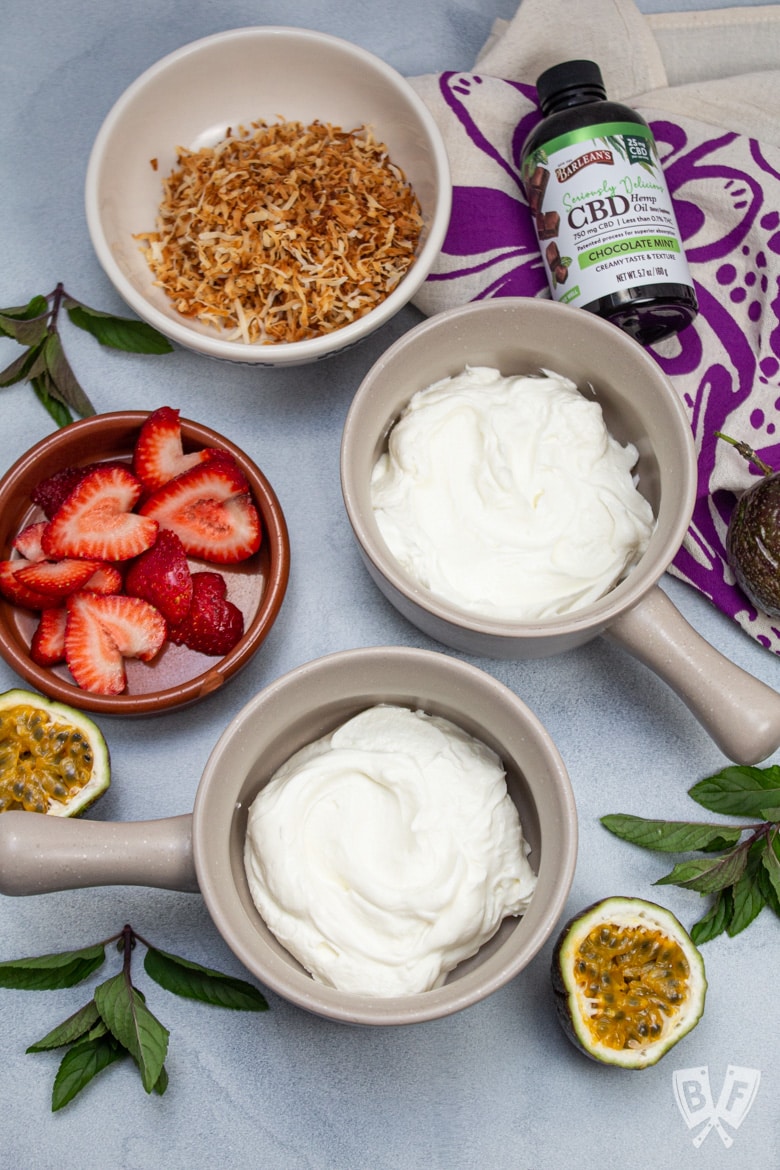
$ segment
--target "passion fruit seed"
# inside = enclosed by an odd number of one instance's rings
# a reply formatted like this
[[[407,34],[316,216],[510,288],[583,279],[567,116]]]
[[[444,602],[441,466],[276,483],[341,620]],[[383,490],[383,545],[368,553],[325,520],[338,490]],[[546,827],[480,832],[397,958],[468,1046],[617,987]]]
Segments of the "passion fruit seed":
[[[592,1015],[583,1022],[599,1042],[613,1049],[639,1048],[644,1044],[661,1036],[666,1021],[687,998],[690,968],[682,948],[659,931],[639,926],[610,925],[595,927],[577,949],[577,959],[574,972],[578,989],[589,1002]]]
[[[552,977],[559,1017],[570,1040],[591,1058],[625,1068],[643,1068],[654,1063],[698,1022],[703,1010],[707,984],[701,955],[678,920],[661,906],[638,899],[613,897],[594,904],[572,919],[560,933],[553,956]]]
[[[108,752],[102,735],[94,723],[79,712],[30,692],[16,690],[0,696],[0,812],[19,810],[70,817],[81,811],[102,793],[109,784]]]

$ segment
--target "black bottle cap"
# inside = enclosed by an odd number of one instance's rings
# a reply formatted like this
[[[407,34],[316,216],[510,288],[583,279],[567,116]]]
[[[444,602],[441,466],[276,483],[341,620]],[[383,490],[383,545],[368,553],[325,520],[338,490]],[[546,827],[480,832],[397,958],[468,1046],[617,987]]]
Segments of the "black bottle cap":
[[[592,100],[602,100],[607,96],[599,66],[591,60],[572,60],[550,67],[538,77],[536,85],[539,100],[543,113]]]

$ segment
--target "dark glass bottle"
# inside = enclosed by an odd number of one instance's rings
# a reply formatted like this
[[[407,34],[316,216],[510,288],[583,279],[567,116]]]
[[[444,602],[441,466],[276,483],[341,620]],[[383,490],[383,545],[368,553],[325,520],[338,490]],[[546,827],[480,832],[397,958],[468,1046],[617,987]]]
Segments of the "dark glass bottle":
[[[645,346],[684,329],[696,317],[698,306],[670,197],[652,133],[644,119],[629,107],[607,100],[600,68],[593,61],[566,61],[547,70],[537,79],[537,91],[544,119],[527,138],[522,154],[523,180],[553,297],[609,319]]]

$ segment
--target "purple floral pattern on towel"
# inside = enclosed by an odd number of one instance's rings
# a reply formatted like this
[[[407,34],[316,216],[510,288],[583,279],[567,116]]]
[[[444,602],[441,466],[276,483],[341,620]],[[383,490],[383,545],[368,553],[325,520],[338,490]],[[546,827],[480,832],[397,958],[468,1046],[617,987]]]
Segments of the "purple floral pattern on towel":
[[[755,472],[714,435],[718,429],[749,442],[767,463],[780,469],[780,158],[777,151],[750,139],[694,121],[674,122],[639,108],[654,130],[701,307],[698,319],[681,334],[656,345],[651,351],[677,388],[688,412],[696,445],[699,473],[698,497],[687,537],[670,570],[700,591],[765,647],[780,655],[780,622],[756,612],[737,588],[726,561],[724,539],[735,496],[751,483]],[[449,125],[444,134],[465,136],[474,152],[473,173],[478,183],[454,186],[452,218],[439,263],[426,283],[427,311],[460,301],[506,296],[549,296],[520,176],[522,142],[539,120],[533,86],[472,74],[444,73],[438,81]],[[497,126],[491,114],[490,87],[512,86],[518,117],[512,126]]]

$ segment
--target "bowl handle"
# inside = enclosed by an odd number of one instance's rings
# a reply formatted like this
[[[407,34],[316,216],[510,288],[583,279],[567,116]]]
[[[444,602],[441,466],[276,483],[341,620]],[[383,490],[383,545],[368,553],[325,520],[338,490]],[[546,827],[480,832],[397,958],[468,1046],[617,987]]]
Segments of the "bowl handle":
[[[192,850],[192,814],[139,822],[107,822],[62,818],[22,811],[0,813],[0,893],[8,895],[27,895],[105,885],[137,885],[197,893],[198,885]]]
[[[715,649],[691,627],[661,588],[656,585],[646,593],[636,606],[620,615],[604,633],[607,638],[620,644],[663,679],[682,699],[725,754],[737,764],[752,765],[765,759],[780,746],[780,695],[772,688],[742,669]]]

